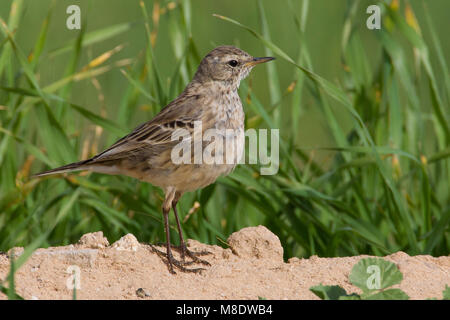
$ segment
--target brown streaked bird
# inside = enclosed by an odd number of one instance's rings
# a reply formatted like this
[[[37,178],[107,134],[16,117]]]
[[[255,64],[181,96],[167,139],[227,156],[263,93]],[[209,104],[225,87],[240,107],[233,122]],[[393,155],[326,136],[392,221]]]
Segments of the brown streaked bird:
[[[233,170],[243,153],[244,145],[244,113],[238,91],[240,81],[246,77],[254,66],[275,59],[271,57],[255,58],[242,50],[232,46],[221,46],[214,49],[203,58],[192,80],[178,97],[167,105],[151,120],[142,124],[129,134],[119,140],[106,150],[89,159],[67,165],[34,175],[41,176],[83,170],[109,174],[120,174],[130,176],[162,188],[166,194],[162,207],[166,239],[166,253],[161,252],[153,247],[155,251],[166,258],[170,273],[174,273],[174,266],[185,272],[197,272],[204,269],[200,268],[189,269],[184,266],[194,263],[209,265],[208,262],[198,257],[209,252],[192,252],[187,248],[183,237],[176,206],[183,193],[202,188],[212,183],[221,175],[227,175]],[[179,143],[179,138],[174,137],[180,128],[194,137],[188,144],[195,150],[194,143],[199,132],[203,134],[210,128],[218,131],[231,130],[237,134],[232,136],[236,161],[222,163],[174,162],[172,151]],[[169,214],[171,207],[174,212],[180,239],[180,246],[175,248],[180,250],[181,261],[175,259],[172,254],[169,230]],[[227,147],[218,150],[222,156],[230,152]],[[196,132],[197,123],[201,123],[201,131]],[[186,262],[187,255],[192,261]],[[200,140],[203,148],[205,142]]]

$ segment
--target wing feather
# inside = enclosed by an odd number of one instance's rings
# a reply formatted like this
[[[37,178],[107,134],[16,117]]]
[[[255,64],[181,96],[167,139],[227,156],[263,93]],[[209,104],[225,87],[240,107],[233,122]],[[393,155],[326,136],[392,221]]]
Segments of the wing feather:
[[[92,158],[92,163],[119,160],[132,156],[139,153],[149,154],[158,153],[167,148],[170,148],[177,143],[177,140],[172,140],[172,133],[179,128],[188,130],[192,136],[195,121],[202,119],[202,108],[197,107],[199,102],[198,96],[190,96],[182,94],[163,109],[153,119],[142,124],[136,128],[129,134],[116,141],[112,146]]]

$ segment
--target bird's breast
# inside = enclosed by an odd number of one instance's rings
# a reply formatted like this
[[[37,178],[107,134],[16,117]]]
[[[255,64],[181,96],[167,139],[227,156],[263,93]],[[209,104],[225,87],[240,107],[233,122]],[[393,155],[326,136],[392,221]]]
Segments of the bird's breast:
[[[244,129],[244,114],[242,104],[239,96],[236,91],[230,90],[219,91],[221,92],[215,97],[213,104],[213,109],[215,113],[215,123],[214,127],[217,129]]]

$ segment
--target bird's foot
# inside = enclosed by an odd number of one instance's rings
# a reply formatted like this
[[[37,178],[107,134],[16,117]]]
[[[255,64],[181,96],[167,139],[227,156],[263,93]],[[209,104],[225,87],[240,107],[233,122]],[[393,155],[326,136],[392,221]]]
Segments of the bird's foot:
[[[211,264],[207,261],[199,258],[198,256],[201,256],[211,254],[211,252],[206,251],[194,252],[189,250],[185,245],[177,246],[170,246],[170,248],[180,252],[181,261],[174,258],[171,252],[164,252],[157,249],[152,245],[152,250],[160,256],[166,259],[168,264],[169,270],[172,274],[176,273],[173,268],[174,266],[183,272],[198,273],[205,270],[204,268],[186,268],[185,266],[191,265],[195,263],[204,264],[202,265],[210,266]],[[156,245],[167,247],[167,243],[159,243]],[[186,261],[186,256],[192,260],[190,261]]]

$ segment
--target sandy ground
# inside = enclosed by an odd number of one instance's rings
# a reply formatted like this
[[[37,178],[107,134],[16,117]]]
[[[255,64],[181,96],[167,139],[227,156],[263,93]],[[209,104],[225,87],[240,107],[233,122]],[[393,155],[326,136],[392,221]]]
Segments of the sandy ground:
[[[72,299],[73,290],[69,289],[73,282],[70,272],[79,272],[77,277],[80,281],[80,288],[77,292],[77,299],[256,299],[260,297],[268,299],[318,299],[308,288],[321,283],[328,285],[340,285],[348,292],[360,292],[358,288],[350,284],[348,276],[352,268],[363,256],[336,258],[322,258],[315,256],[308,259],[290,258],[286,264],[283,260],[283,251],[278,237],[262,226],[243,229],[231,235],[228,240],[230,248],[224,249],[218,246],[209,246],[193,240],[188,241],[191,250],[206,250],[212,253],[204,258],[212,264],[199,274],[185,273],[178,271],[176,275],[170,274],[166,265],[159,256],[152,251],[149,245],[139,243],[131,233],[110,246],[102,231],[84,235],[76,245],[38,249],[27,262],[16,272],[16,291],[26,299]],[[401,251],[384,258],[397,264],[404,277],[402,283],[397,286],[403,290],[413,299],[424,299],[433,297],[441,299],[446,284],[450,285],[450,256],[437,258],[425,255],[412,257]],[[9,271],[9,254],[0,254],[0,279],[4,279]],[[20,253],[20,248],[15,248],[15,254]],[[6,299],[5,295],[0,293],[0,299]]]

